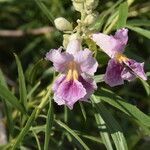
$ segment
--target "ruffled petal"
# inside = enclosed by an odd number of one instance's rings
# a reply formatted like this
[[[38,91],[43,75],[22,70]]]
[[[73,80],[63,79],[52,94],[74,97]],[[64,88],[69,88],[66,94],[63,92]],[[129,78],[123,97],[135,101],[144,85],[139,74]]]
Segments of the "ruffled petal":
[[[80,73],[85,73],[90,75],[94,75],[95,71],[96,72],[98,65],[97,61],[96,60],[92,55],[92,52],[88,49],[84,49],[83,51],[79,51],[74,57],[76,63],[77,61],[80,71],[82,72]]]
[[[130,59],[129,60],[124,62],[125,64],[125,66],[126,64],[129,69],[127,69],[131,71],[130,72],[139,77],[143,79],[143,80],[147,80],[147,77],[144,71],[144,63],[139,63],[134,60]]]
[[[53,62],[54,67],[56,71],[61,72],[62,72],[66,71],[68,63],[73,60],[73,56],[71,54],[63,52],[61,52],[61,49],[56,50],[54,49],[50,50],[47,54],[46,52],[46,57],[45,59]]]
[[[125,67],[121,73],[121,75],[122,79],[130,81],[134,80],[136,77],[131,71],[129,68]]]
[[[79,78],[79,80],[82,84],[85,89],[86,89],[86,93],[88,93],[81,99],[79,100],[83,101],[87,101],[97,88],[97,87],[96,83],[93,78],[88,77],[84,74],[82,74]]]
[[[77,39],[73,39],[75,40],[72,40],[68,43],[66,51],[68,53],[74,55],[79,51],[81,50],[82,46],[81,45],[81,41]]]
[[[56,92],[55,90],[55,102],[57,102],[61,100],[60,104],[61,103],[62,105],[65,101],[65,105],[67,105],[71,110],[73,107],[74,103],[81,99],[82,98],[86,95],[86,91],[82,84],[83,83],[81,83],[77,80],[73,80],[67,81],[69,80],[64,80],[59,86],[57,90]]]
[[[113,59],[109,60],[108,64],[104,78],[105,82],[112,87],[123,84],[124,82],[121,76],[121,73],[123,69],[123,66],[117,62]]]
[[[127,43],[128,38],[127,33],[127,29],[121,29],[117,31],[115,35],[116,36],[109,36],[105,34],[100,33],[94,34],[93,34],[91,38],[92,38],[92,40],[96,42],[96,43],[109,57],[114,58],[115,54],[118,53],[123,53],[125,46]]]

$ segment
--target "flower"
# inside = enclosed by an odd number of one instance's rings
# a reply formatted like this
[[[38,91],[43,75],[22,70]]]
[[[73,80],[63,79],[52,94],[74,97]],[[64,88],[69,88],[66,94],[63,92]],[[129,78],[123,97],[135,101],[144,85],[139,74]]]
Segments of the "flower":
[[[98,65],[98,64],[94,57],[93,59],[92,52],[88,49],[81,50],[81,44],[79,40],[75,39],[70,41],[67,47],[66,52],[61,52],[63,51],[59,48],[58,50],[54,49],[50,50],[46,55],[46,60],[48,60],[52,61],[54,66],[55,70],[61,73],[61,74],[55,81],[52,88],[54,92],[54,101],[59,105],[66,105],[71,109],[72,109],[75,102],[80,101],[87,101],[87,100],[97,87],[95,82],[92,78],[91,76],[93,76],[97,69]]]
[[[111,58],[108,63],[108,68],[107,66],[106,72],[104,78],[105,82],[111,86],[111,87],[119,85],[124,84],[124,80],[132,81],[133,80],[137,77],[139,77],[144,80],[147,80],[147,78],[144,71],[144,63],[139,63],[132,59],[127,58],[123,53],[128,40],[128,30],[124,28],[117,30],[117,31],[114,36],[111,35],[109,36],[101,33],[93,34],[91,38],[92,38],[93,42],[94,40],[98,46]]]

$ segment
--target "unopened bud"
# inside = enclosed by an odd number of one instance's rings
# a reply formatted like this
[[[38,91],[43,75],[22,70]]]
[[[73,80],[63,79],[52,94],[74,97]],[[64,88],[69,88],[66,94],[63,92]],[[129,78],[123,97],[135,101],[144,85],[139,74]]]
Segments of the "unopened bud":
[[[58,17],[60,18],[56,18],[54,21],[56,28],[61,31],[69,31],[73,29],[72,25],[69,21],[62,17]]]
[[[86,0],[86,8],[89,10],[93,10],[98,6],[99,0]]]
[[[67,46],[69,42],[70,35],[68,34],[64,34],[63,37],[63,47],[66,48],[67,48]]]
[[[98,13],[96,12],[88,15],[87,16],[84,21],[84,24],[88,26],[89,25],[90,25],[95,22],[96,18],[97,20]]]
[[[73,5],[75,10],[81,12],[83,11],[84,7],[83,2],[85,1],[81,0],[73,0]]]

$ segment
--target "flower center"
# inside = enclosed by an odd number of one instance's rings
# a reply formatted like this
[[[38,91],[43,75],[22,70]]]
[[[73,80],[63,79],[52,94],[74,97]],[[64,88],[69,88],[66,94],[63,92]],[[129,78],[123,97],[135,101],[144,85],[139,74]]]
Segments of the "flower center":
[[[120,63],[122,63],[128,61],[128,58],[124,55],[122,53],[118,53],[115,55],[115,59]]]
[[[71,79],[75,80],[78,80],[78,73],[77,64],[73,61],[71,61],[68,65],[67,79],[68,80],[73,80]]]

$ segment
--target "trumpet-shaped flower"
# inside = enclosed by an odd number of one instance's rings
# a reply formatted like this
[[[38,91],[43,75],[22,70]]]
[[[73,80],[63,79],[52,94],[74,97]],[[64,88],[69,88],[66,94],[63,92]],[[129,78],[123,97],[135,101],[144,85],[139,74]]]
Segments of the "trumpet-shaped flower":
[[[48,60],[52,61],[54,66],[55,70],[61,73],[61,74],[55,81],[53,85],[54,97],[55,102],[59,105],[66,105],[71,109],[72,109],[75,102],[80,101],[87,101],[87,100],[97,87],[95,81],[90,77],[93,76],[97,69],[98,65],[98,64],[94,57],[93,59],[92,52],[88,49],[81,50],[81,44],[79,40],[73,40],[71,41],[70,41],[67,47],[66,52],[62,52],[61,48],[57,50],[55,49],[50,50],[46,55],[46,60]]]
[[[133,80],[137,77],[139,77],[143,79],[143,80],[147,80],[147,78],[144,71],[144,63],[139,63],[132,59],[127,58],[123,53],[128,40],[128,30],[124,28],[123,29],[117,30],[117,31],[114,36],[109,36],[101,33],[93,34],[91,38],[92,38],[93,42],[94,40],[98,46],[111,58],[108,63],[108,68],[107,66],[106,72],[104,78],[105,82],[111,86],[112,87],[118,85],[120,85],[124,83],[124,80],[132,81]]]

